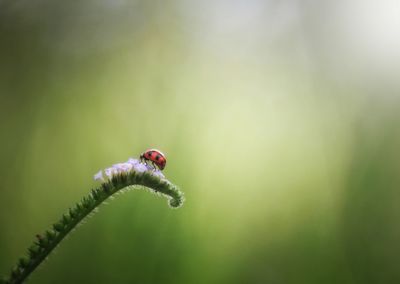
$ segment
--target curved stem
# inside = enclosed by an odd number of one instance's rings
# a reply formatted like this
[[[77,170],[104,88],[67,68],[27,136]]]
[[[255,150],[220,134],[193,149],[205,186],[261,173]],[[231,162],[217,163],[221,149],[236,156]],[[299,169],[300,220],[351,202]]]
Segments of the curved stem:
[[[28,250],[28,256],[20,258],[17,265],[13,268],[9,278],[0,282],[12,284],[22,283],[48,256],[57,245],[86,217],[92,212],[104,201],[115,193],[127,187],[141,185],[168,197],[170,206],[176,208],[182,205],[184,200],[182,192],[174,185],[168,181],[158,177],[149,172],[140,173],[135,171],[130,171],[126,173],[121,173],[113,176],[111,180],[103,183],[100,187],[93,189],[89,195],[85,197],[73,207],[69,209],[68,213],[63,215],[61,219],[53,225],[52,229],[48,230],[42,235],[37,235],[37,239],[34,243]]]

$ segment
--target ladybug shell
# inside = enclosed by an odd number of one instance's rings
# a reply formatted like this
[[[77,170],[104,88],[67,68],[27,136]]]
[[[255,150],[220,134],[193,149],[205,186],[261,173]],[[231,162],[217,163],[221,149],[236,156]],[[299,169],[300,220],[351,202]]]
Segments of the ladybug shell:
[[[146,150],[142,156],[146,159],[151,161],[158,166],[160,170],[163,170],[165,167],[166,163],[166,159],[164,154],[158,150],[154,149],[148,149],[150,150]]]

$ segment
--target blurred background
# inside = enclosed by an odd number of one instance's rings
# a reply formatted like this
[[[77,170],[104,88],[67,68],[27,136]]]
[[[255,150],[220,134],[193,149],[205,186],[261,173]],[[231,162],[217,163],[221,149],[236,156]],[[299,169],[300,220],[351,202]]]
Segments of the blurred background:
[[[330,1],[272,0],[154,1],[102,0],[98,1],[0,0],[0,274],[6,274],[31,243],[35,235],[45,230],[94,186],[93,176],[98,170],[139,155],[147,148],[158,148],[167,155],[166,177],[185,191],[186,203],[178,210],[170,210],[166,200],[142,190],[130,192],[101,207],[99,212],[71,235],[30,278],[30,283],[362,283],[400,283],[400,193],[400,4],[394,0],[348,0]]]

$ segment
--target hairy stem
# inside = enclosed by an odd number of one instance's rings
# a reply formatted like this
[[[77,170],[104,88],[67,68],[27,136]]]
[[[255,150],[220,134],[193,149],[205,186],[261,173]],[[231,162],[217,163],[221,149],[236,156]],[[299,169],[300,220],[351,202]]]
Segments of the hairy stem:
[[[169,206],[176,208],[181,206],[184,200],[182,192],[174,185],[168,181],[160,178],[149,172],[140,173],[132,170],[131,171],[115,175],[109,180],[103,183],[97,188],[92,190],[90,194],[75,205],[74,207],[70,208],[68,213],[64,214],[61,219],[42,235],[37,235],[37,239],[28,250],[28,255],[19,259],[18,264],[12,269],[11,274],[8,279],[0,280],[0,283],[6,283],[11,284],[22,283],[48,256],[51,252],[79,223],[99,206],[106,199],[122,189],[132,186],[144,186],[155,192],[165,195],[169,200]]]

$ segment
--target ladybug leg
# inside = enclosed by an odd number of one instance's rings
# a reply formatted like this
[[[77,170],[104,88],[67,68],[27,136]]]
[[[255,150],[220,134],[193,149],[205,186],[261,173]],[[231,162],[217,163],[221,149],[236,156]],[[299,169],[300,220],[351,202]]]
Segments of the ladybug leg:
[[[154,162],[152,162],[153,167],[154,167],[153,171],[156,171],[157,167],[156,169],[156,166]]]

